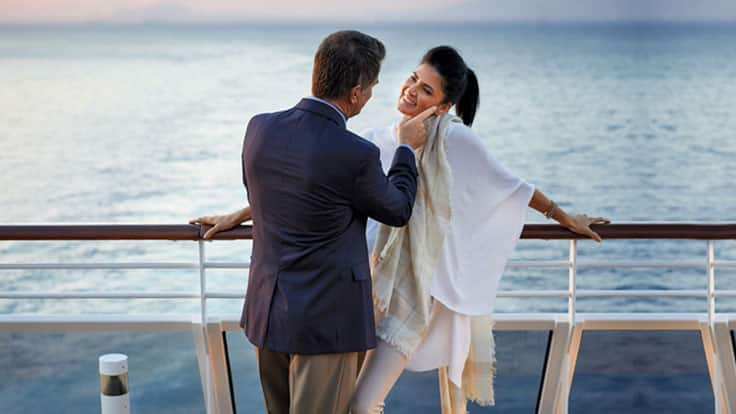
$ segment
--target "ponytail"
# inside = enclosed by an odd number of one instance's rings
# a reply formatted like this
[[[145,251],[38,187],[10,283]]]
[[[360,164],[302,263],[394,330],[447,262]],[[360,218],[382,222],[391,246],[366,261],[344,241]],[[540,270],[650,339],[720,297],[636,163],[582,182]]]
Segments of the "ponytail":
[[[464,92],[457,103],[455,110],[457,115],[462,119],[464,124],[471,127],[479,104],[479,88],[477,78],[474,72],[469,67],[467,70],[467,84]]]
[[[471,126],[479,104],[479,87],[476,75],[467,65],[456,49],[449,46],[439,46],[429,50],[422,59],[422,63],[429,64],[439,73],[443,80],[443,90],[445,97],[443,103],[450,103],[456,106],[455,112],[463,121],[464,125]]]

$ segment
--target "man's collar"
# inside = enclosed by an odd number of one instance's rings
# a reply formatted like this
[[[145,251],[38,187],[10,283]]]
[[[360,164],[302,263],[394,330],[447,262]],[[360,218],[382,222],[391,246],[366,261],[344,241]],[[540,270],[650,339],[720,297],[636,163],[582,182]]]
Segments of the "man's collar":
[[[312,96],[309,96],[301,100],[297,106],[297,108],[303,109],[312,112],[325,116],[335,121],[340,125],[344,127],[347,122],[347,119],[340,109],[326,100]]]

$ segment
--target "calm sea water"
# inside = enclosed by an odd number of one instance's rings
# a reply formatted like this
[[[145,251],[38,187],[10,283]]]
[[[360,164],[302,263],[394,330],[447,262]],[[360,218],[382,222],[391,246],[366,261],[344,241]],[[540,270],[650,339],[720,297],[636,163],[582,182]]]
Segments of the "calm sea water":
[[[234,210],[247,202],[240,178],[240,146],[247,119],[256,113],[287,108],[309,93],[311,57],[320,40],[338,26],[234,26],[0,27],[0,204],[2,223],[49,222],[184,223],[190,217]],[[456,46],[479,76],[482,103],[474,126],[492,153],[507,166],[559,202],[567,211],[609,216],[613,221],[736,221],[736,199],[734,195],[736,143],[736,27],[707,25],[628,25],[378,26],[358,27],[384,40],[388,53],[373,100],[347,126],[355,132],[393,122],[399,86],[427,48],[441,44]],[[96,354],[122,350],[131,354],[131,380],[137,412],[199,412],[203,410],[191,335],[113,334],[1,334],[0,412],[96,412]],[[691,407],[712,407],[702,355],[688,368],[679,367],[676,375],[664,364],[638,376],[622,368],[598,379],[599,365],[572,395],[571,410],[586,413],[588,404],[609,401],[609,412],[701,412]],[[2,271],[2,290],[196,290],[197,271]],[[1,242],[1,262],[96,261],[196,261],[196,244],[180,242],[93,242],[55,243]],[[530,412],[524,404],[534,400],[546,338],[499,334],[499,411]],[[578,288],[611,289],[705,289],[705,270],[595,270],[580,270]],[[691,241],[607,241],[599,246],[580,242],[580,260],[705,260],[705,243]],[[197,301],[23,301],[0,301],[1,313],[162,312],[197,312]],[[241,335],[235,334],[231,346],[240,412],[258,412],[261,408],[251,350]],[[580,300],[580,311],[705,311],[705,300],[619,299]],[[565,289],[566,271],[508,270],[502,289]],[[394,412],[418,412],[413,392],[436,392],[432,373],[408,377],[392,397]],[[550,259],[567,257],[566,242],[522,241],[515,259]],[[499,311],[565,311],[563,300],[503,300],[498,300]],[[209,260],[244,261],[250,248],[247,242],[208,244]],[[212,271],[210,289],[244,291],[245,271]],[[736,290],[736,272],[724,270],[717,274],[717,287]],[[716,242],[717,259],[736,259],[736,243]],[[212,312],[239,313],[241,301],[213,301]],[[672,398],[678,389],[694,389],[704,389],[701,400]],[[523,363],[509,356],[523,347],[536,356]],[[608,368],[627,366],[624,355],[609,361]],[[736,302],[721,300],[718,310],[735,311]],[[674,346],[700,338],[668,338]],[[529,212],[529,221],[544,221],[540,214]],[[585,364],[579,364],[580,378],[586,378]],[[39,391],[47,398],[29,398]]]

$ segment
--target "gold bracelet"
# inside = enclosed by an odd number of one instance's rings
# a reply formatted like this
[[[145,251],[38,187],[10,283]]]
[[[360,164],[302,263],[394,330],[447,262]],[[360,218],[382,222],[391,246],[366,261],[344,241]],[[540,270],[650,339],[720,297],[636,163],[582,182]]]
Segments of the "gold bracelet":
[[[548,219],[552,219],[554,217],[552,217],[554,213],[557,209],[558,207],[556,203],[550,199],[551,203],[548,209],[544,212],[544,216]]]

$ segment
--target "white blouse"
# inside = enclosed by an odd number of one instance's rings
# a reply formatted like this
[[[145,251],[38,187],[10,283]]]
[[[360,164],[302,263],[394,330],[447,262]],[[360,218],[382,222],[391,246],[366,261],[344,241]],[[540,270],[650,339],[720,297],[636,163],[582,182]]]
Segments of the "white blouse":
[[[471,128],[459,123],[451,123],[446,141],[447,158],[451,169],[452,181],[450,190],[451,218],[436,271],[433,277],[431,293],[435,300],[431,312],[429,329],[422,343],[409,359],[407,370],[422,371],[448,366],[450,379],[461,388],[462,371],[470,348],[470,316],[492,314],[499,282],[505,266],[517,243],[525,221],[527,207],[535,188],[514,175],[489,154],[478,135]],[[396,127],[392,126],[365,131],[362,136],[379,147],[382,165],[386,173],[390,167],[397,145],[395,133]],[[377,223],[369,219],[367,227],[368,242],[371,249],[376,235]]]

